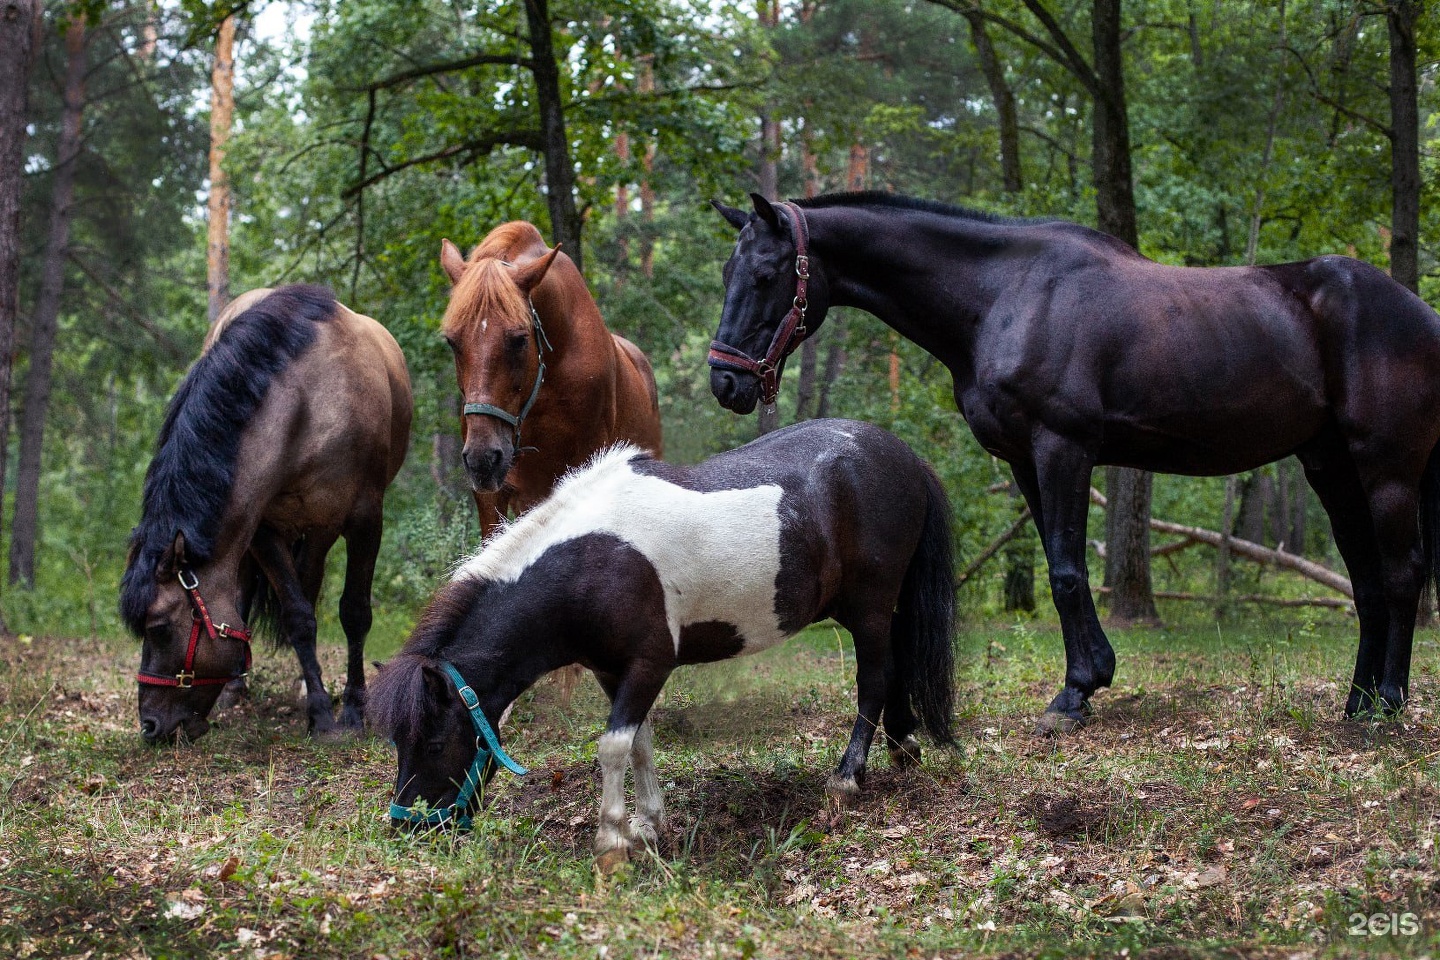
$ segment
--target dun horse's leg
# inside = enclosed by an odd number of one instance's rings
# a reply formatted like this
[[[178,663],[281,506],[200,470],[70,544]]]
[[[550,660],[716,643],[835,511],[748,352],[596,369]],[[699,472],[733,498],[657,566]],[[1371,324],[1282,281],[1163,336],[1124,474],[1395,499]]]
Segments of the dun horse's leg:
[[[1305,455],[1301,457],[1308,481],[1317,494],[1330,519],[1335,540],[1352,582],[1360,634],[1354,675],[1345,710],[1346,716],[1352,717],[1372,708],[1379,691],[1389,626],[1379,547],[1365,494],[1353,463],[1346,452],[1332,452],[1322,455]]]
[[[365,681],[364,647],[373,620],[371,594],[374,571],[382,536],[383,520],[381,508],[377,505],[352,519],[346,534],[347,558],[344,588],[339,603],[339,616],[347,641],[347,679],[341,718],[341,727],[358,731],[364,729]]]
[[[315,651],[316,623],[313,603],[296,568],[290,545],[274,532],[262,529],[252,544],[252,551],[275,590],[279,601],[283,634],[296,651],[306,686],[309,729],[312,734],[327,732],[335,727],[328,696],[325,692]]]
[[[1040,733],[1068,732],[1084,724],[1090,695],[1113,680],[1114,653],[1100,625],[1090,591],[1084,553],[1090,478],[1094,460],[1079,445],[1055,435],[1042,436],[1036,443],[1033,480],[1027,467],[1016,467],[1015,476],[1041,523],[1042,542],[1047,560],[1053,600],[1061,621],[1067,660],[1065,685],[1038,721]],[[1033,498],[1038,499],[1040,509],[1035,511]]]
[[[857,797],[864,779],[868,754],[887,701],[887,693],[892,684],[893,664],[890,655],[890,610],[883,608],[884,614],[870,614],[852,625],[841,620],[851,631],[854,641],[857,671],[857,717],[849,742],[836,770],[828,780],[825,789],[832,799],[843,805]]]

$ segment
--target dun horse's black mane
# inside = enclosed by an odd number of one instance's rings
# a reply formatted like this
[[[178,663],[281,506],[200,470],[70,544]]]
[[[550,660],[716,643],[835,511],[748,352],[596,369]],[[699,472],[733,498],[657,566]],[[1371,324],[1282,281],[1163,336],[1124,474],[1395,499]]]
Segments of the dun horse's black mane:
[[[366,721],[372,728],[397,744],[407,745],[415,743],[422,731],[425,717],[433,712],[432,697],[425,680],[425,667],[437,667],[441,652],[455,640],[463,623],[487,591],[499,585],[465,577],[444,586],[427,606],[402,650],[386,663],[368,690],[366,704]]]
[[[1056,218],[1028,218],[1012,217],[957,205],[880,191],[855,191],[820,195],[813,198],[799,199],[792,201],[802,208],[863,206],[922,211],[987,223],[1006,224],[1040,224],[1057,222]]]
[[[143,634],[146,616],[156,592],[155,568],[179,531],[184,534],[187,562],[201,565],[213,556],[215,540],[232,489],[242,434],[262,403],[272,380],[315,341],[315,324],[334,317],[336,302],[333,292],[324,286],[294,285],[279,288],[229,322],[213,346],[193,364],[171,400],[144,483],[141,518],[131,535],[128,563],[121,583],[120,610],[124,622],[137,636]]]

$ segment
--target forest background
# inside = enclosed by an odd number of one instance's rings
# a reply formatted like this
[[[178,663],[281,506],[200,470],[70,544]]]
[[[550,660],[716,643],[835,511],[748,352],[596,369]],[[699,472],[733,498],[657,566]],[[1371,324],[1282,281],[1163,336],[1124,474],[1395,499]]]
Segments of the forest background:
[[[458,463],[458,390],[438,328],[449,288],[437,261],[442,237],[468,248],[504,220],[530,219],[579,262],[611,328],[641,345],[656,368],[669,459],[691,463],[784,423],[821,415],[863,418],[898,432],[938,468],[953,498],[967,615],[983,619],[1048,609],[1042,562],[1005,467],[978,447],[956,410],[945,369],[866,314],[838,310],[792,361],[779,407],[769,417],[736,418],[710,397],[704,352],[718,319],[732,232],[706,203],[866,189],[893,191],[1015,216],[1053,216],[1101,226],[1160,262],[1204,266],[1276,262],[1340,252],[1380,265],[1434,304],[1440,296],[1435,148],[1440,19],[1415,0],[812,0],[617,0],[256,2],[3,0],[0,20],[0,357],[9,356],[3,472],[4,620],[19,633],[120,635],[114,596],[146,468],[167,400],[198,350],[210,316],[232,293],[294,281],[329,283],[349,306],[382,320],[404,348],[416,390],[415,442],[387,504],[387,535],[375,588],[380,631],[392,647],[453,561],[475,545],[474,509]],[[1237,478],[1154,477],[1097,470],[1113,513],[1091,512],[1092,580],[1113,585],[1118,619],[1164,618],[1233,613],[1243,602],[1344,604],[1341,592],[1181,534],[1146,539],[1146,516],[1228,534],[1342,571],[1323,515],[1293,459]]]

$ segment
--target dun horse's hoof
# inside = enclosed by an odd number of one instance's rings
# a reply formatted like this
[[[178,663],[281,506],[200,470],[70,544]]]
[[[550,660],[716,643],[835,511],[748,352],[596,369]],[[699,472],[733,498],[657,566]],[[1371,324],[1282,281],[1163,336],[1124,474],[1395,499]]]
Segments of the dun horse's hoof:
[[[596,868],[603,876],[610,876],[631,860],[629,844],[612,848],[597,854],[595,861]]]
[[[907,768],[917,766],[921,763],[922,753],[920,744],[913,735],[907,735],[904,740],[897,744],[892,743],[889,748],[889,753],[892,765],[898,768]]]
[[[826,784],[825,789],[826,794],[835,805],[842,808],[851,804],[859,797],[861,788],[857,780],[853,777],[843,778],[836,774],[832,774]]]
[[[1036,733],[1043,736],[1052,736],[1073,733],[1085,725],[1086,720],[1084,714],[1080,712],[1063,713],[1056,711],[1046,711],[1038,720],[1036,726]]]

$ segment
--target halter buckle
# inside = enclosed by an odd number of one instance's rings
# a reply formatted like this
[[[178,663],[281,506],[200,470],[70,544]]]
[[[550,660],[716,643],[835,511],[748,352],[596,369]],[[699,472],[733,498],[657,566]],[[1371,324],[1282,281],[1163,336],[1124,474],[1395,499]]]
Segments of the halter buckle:
[[[198,576],[192,571],[189,572],[190,582],[186,583],[186,570],[182,568],[177,571],[177,579],[182,588],[188,591],[196,590],[199,586]]]
[[[810,264],[808,255],[798,255],[796,258],[796,275],[801,279],[809,280],[810,275],[809,270]]]
[[[194,671],[186,671],[182,669],[176,676],[178,689],[188,689],[192,688],[195,675]]]

